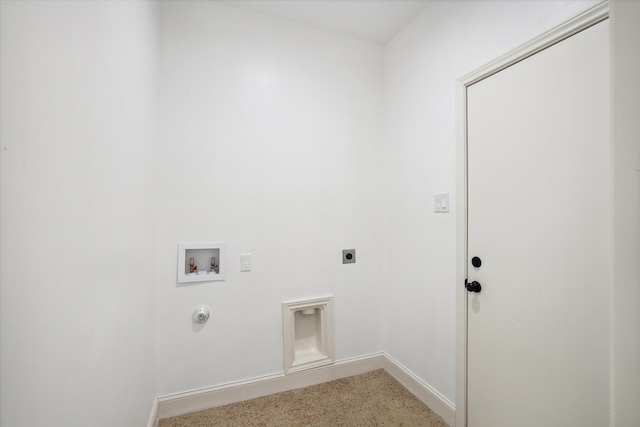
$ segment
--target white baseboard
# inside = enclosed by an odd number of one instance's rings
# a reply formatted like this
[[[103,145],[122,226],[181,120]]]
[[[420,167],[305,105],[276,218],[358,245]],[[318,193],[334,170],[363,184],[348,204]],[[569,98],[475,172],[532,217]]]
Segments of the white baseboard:
[[[281,373],[228,384],[158,397],[158,415],[160,419],[171,417],[242,401],[317,384],[364,373],[384,368],[384,357],[382,352],[370,355],[342,360],[331,365],[285,375]]]
[[[359,357],[341,360],[334,364],[289,374],[280,373],[216,386],[158,397],[152,416],[155,421],[149,427],[156,427],[158,419],[177,416],[277,393],[327,382],[380,369],[384,369],[419,399],[439,415],[451,426],[455,426],[455,406],[449,401],[395,360],[384,353],[376,353]]]
[[[147,426],[148,427],[157,427],[159,419],[158,414],[158,400],[156,397],[153,402],[152,408]]]
[[[397,361],[390,356],[385,354],[385,364],[384,369],[428,407],[445,420],[451,427],[455,427],[455,405],[434,389],[429,385],[423,381]]]

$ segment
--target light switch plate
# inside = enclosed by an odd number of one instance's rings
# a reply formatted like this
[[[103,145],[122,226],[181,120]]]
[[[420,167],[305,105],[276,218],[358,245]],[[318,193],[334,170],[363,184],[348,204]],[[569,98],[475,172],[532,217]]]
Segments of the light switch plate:
[[[439,194],[435,195],[434,200],[435,207],[434,209],[435,213],[448,213],[449,211],[449,193],[445,193],[447,194]]]

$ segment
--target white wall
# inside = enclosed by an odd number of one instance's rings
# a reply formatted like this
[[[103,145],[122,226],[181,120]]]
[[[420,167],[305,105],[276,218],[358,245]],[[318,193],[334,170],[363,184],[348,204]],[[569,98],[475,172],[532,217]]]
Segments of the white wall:
[[[612,30],[612,127],[614,166],[614,216],[615,283],[613,291],[612,389],[612,411],[616,427],[631,427],[640,425],[640,328],[640,123],[637,119],[640,115],[640,2],[615,0],[611,4]]]
[[[155,4],[143,2],[5,1],[1,3],[0,42],[1,235],[0,375],[0,424],[4,426],[145,426],[156,394],[154,360],[154,224],[150,219],[153,199],[154,142],[156,133],[157,35],[158,15]]]
[[[145,2],[0,2],[0,120],[1,160],[0,255],[0,424],[9,426],[53,425],[144,425],[154,396],[283,371],[280,303],[284,300],[330,294],[336,297],[336,354],[339,359],[385,350],[453,402],[455,394],[455,205],[449,215],[433,214],[433,193],[448,192],[455,201],[454,80],[596,3],[592,1],[434,2],[385,49],[239,11],[213,2],[161,2],[161,79],[157,82],[157,7]],[[616,196],[616,263],[614,369],[619,425],[637,425],[638,359],[638,243],[637,128],[634,120],[617,114],[634,114],[638,97],[627,87],[617,85],[620,102],[614,105],[614,125],[624,136],[617,140],[618,182],[632,183]],[[219,240],[230,242],[227,281],[176,286],[177,242]],[[638,19],[637,3],[614,1],[621,24],[614,31],[614,71],[622,81],[637,82],[637,46],[627,43]],[[190,314],[198,303],[210,306],[213,318],[202,328],[192,328]],[[356,265],[340,265],[340,249],[354,247],[359,251]],[[238,254],[253,253],[253,272],[239,273]],[[36,314],[24,316],[26,306]]]
[[[332,294],[335,298],[336,359],[340,360],[382,350],[382,279],[385,269],[386,162],[381,157],[382,48],[249,13],[213,2],[162,2],[161,27],[160,137],[159,141],[157,259],[157,343],[159,395],[283,372],[281,302]],[[228,241],[227,281],[176,285],[176,263],[178,242]],[[213,314],[203,328],[193,328],[190,314],[199,303],[209,306]],[[243,253],[253,254],[253,271],[239,273],[239,257]],[[341,264],[341,249],[357,248],[357,264]]]
[[[384,48],[385,91],[384,99],[388,146],[387,163],[391,173],[390,227],[392,252],[389,261],[393,292],[386,292],[387,313],[393,313],[385,324],[385,350],[451,401],[455,402],[455,285],[455,266],[455,80],[598,3],[594,1],[512,1],[462,2],[436,1]],[[451,193],[451,214],[434,214],[433,195],[439,193]]]

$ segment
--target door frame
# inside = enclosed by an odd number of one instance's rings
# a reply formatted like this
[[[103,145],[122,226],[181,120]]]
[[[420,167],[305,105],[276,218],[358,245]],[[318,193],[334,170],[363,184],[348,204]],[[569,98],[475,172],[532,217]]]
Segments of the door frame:
[[[467,303],[468,293],[464,286],[467,275],[467,243],[468,239],[467,222],[467,190],[467,88],[472,85],[517,63],[596,24],[609,18],[609,5],[608,0],[590,9],[480,68],[458,79],[456,83],[456,236],[456,404],[455,427],[467,427]]]

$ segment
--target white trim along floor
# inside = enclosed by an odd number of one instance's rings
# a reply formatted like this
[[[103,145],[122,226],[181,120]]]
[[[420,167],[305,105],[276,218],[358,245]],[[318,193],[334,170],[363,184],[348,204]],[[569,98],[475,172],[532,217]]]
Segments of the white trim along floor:
[[[447,422],[451,426],[455,426],[455,405],[386,353],[376,353],[359,357],[341,360],[331,365],[285,375],[284,373],[274,374],[226,384],[157,397],[150,415],[148,427],[156,427],[159,419],[172,417],[282,392],[361,374],[380,369],[384,369],[413,394]]]

